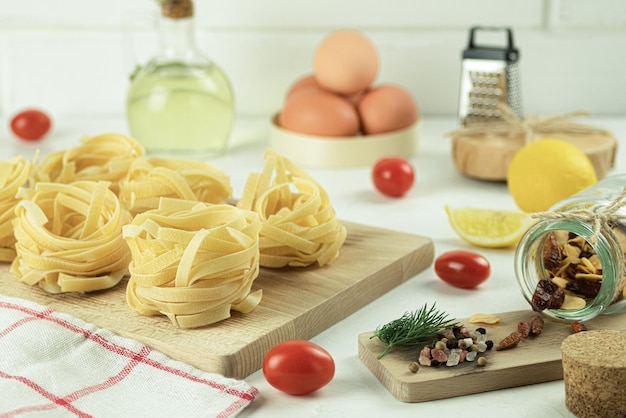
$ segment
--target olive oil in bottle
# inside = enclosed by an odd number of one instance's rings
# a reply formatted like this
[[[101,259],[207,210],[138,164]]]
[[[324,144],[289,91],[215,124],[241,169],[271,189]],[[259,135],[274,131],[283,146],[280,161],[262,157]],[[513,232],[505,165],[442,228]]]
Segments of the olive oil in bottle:
[[[222,154],[226,150],[234,121],[234,101],[230,83],[223,71],[195,48],[193,26],[193,5],[191,0],[161,0],[162,17],[160,21],[161,53],[149,61],[145,66],[137,68],[131,77],[131,84],[127,94],[127,117],[131,135],[145,147],[148,154],[164,154],[200,157]]]

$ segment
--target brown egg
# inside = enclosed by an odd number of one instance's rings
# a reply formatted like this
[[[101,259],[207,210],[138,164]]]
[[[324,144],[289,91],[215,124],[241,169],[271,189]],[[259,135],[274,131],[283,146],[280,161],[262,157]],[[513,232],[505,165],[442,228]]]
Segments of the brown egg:
[[[318,83],[324,88],[340,94],[351,95],[366,89],[375,81],[379,70],[379,59],[378,52],[374,45],[360,32],[349,30],[340,30],[332,33],[322,40],[315,51],[313,59],[314,74]]]
[[[358,103],[370,89],[370,87],[369,87],[364,90],[359,91],[359,92],[347,95],[341,95],[344,97],[354,104],[355,105],[359,104]]]
[[[318,89],[304,89],[288,98],[279,117],[279,124],[285,129],[300,133],[318,136],[353,136],[357,134],[360,126],[358,114],[353,104],[346,99],[338,95]]]
[[[315,78],[314,74],[310,74],[301,77],[295,80],[289,87],[287,91],[286,97],[287,101],[293,94],[303,90],[303,89],[307,89],[311,88],[320,89],[320,87]]]
[[[376,134],[390,132],[409,127],[417,121],[419,117],[418,108],[412,96],[408,91],[401,87],[396,85],[387,84],[377,86],[373,88],[365,94],[357,104],[358,113],[359,113],[364,134]]]

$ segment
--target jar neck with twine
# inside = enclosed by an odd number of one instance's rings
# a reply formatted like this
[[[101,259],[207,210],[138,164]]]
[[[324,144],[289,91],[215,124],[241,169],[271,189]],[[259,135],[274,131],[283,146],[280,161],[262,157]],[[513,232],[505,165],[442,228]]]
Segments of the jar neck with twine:
[[[626,186],[620,194],[606,206],[599,206],[591,208],[580,208],[568,211],[538,212],[531,215],[531,217],[541,220],[560,220],[565,219],[574,220],[586,223],[592,226],[593,231],[589,242],[592,246],[596,245],[599,235],[604,231],[610,231],[613,223],[626,220],[626,214],[619,214],[618,211],[626,206]]]

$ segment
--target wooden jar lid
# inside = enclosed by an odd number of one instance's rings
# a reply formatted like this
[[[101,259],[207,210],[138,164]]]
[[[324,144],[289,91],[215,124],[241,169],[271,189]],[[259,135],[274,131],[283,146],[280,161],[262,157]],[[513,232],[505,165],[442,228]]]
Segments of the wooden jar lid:
[[[488,136],[457,136],[452,139],[452,154],[455,166],[459,172],[467,176],[483,180],[505,181],[509,163],[518,150],[524,146],[524,138],[520,137],[516,138],[508,136],[486,135]],[[588,156],[594,166],[598,179],[602,179],[614,165],[617,142],[614,136],[610,134],[594,133],[589,135],[560,135],[554,134],[546,135],[546,137],[562,139],[574,144]]]
[[[562,360],[566,397],[566,406],[575,415],[581,417],[626,417],[626,355],[626,332],[611,330],[592,330],[569,335],[563,342],[561,346]]]

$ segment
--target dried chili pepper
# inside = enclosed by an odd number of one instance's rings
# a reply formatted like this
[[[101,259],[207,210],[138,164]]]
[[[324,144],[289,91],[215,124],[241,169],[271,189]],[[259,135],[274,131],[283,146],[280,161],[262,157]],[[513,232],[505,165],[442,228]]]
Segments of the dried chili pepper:
[[[576,321],[575,321],[571,323],[571,326],[574,333],[582,332],[587,330],[587,328],[583,323]]]
[[[589,298],[594,298],[598,293],[602,285],[601,281],[588,280],[580,279],[574,279],[569,281],[566,285],[566,289],[571,291],[579,295]]]
[[[498,343],[495,348],[497,352],[498,351],[512,348],[517,346],[522,339],[522,334],[516,331],[514,331]]]
[[[543,279],[538,281],[535,291],[532,298],[531,305],[534,311],[540,312],[546,309],[557,309],[561,307],[565,298],[565,292],[549,280]]]

